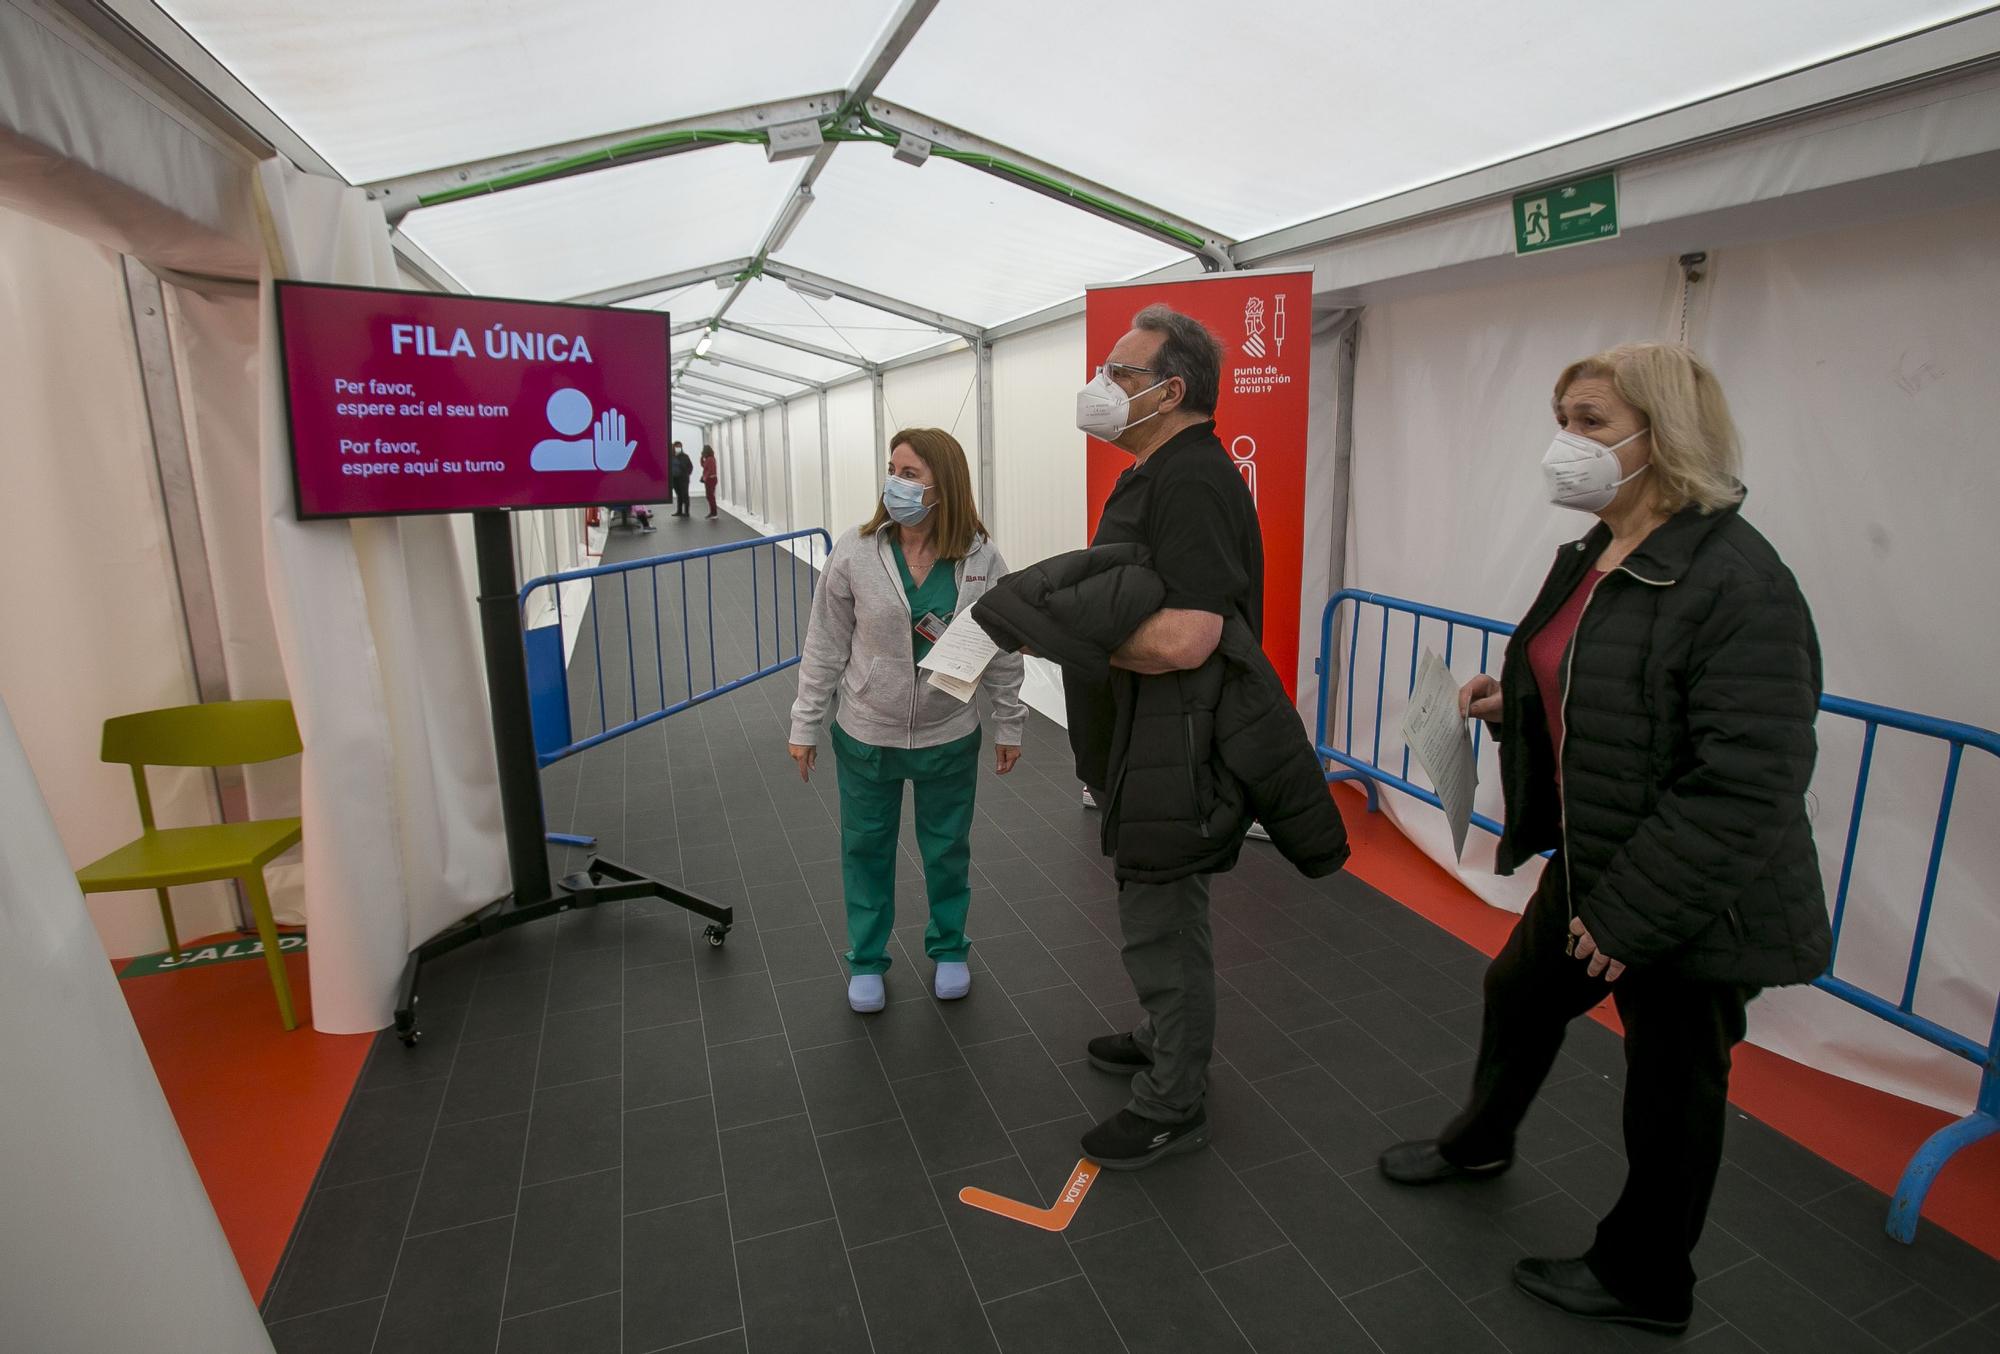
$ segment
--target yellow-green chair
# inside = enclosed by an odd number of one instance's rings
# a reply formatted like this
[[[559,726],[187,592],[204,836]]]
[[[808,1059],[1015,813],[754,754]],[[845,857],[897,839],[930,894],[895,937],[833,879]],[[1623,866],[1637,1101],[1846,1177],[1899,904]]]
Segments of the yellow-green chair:
[[[218,702],[151,711],[113,718],[104,722],[101,760],[130,765],[144,834],[79,871],[76,877],[84,893],[155,889],[170,951],[178,958],[181,952],[168,894],[170,886],[233,879],[239,882],[253,914],[285,1029],[296,1029],[292,998],[263,876],[265,865],[302,840],[300,819],[291,818],[161,829],[155,825],[145,766],[219,767],[263,762],[297,754],[303,749],[290,702],[276,699]]]

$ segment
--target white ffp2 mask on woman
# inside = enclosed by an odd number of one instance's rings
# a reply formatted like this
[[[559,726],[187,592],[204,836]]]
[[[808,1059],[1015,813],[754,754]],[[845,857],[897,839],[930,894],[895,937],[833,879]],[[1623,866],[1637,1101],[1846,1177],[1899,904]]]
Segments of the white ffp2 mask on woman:
[[[1622,466],[1614,452],[1648,430],[1644,429],[1608,446],[1566,429],[1558,432],[1540,463],[1552,504],[1594,514],[1611,503],[1622,485],[1650,468],[1650,462],[1621,477]]]

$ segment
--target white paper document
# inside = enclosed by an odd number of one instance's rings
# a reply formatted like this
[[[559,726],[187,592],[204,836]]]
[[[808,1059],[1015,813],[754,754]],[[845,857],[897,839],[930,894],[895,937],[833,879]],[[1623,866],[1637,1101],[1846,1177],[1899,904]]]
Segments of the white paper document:
[[[1403,737],[1426,771],[1448,817],[1456,857],[1461,859],[1473,808],[1476,772],[1469,722],[1459,714],[1459,687],[1449,668],[1431,651],[1425,650],[1402,722]]]
[[[960,609],[942,635],[918,666],[928,671],[930,684],[962,701],[969,702],[977,689],[980,677],[998,651],[998,647],[974,619],[970,607]]]

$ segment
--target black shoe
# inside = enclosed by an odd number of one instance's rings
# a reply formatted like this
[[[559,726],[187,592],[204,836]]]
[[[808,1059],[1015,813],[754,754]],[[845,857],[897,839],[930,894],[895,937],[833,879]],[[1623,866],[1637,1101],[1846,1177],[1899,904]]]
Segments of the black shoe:
[[[1626,1304],[1604,1287],[1583,1259],[1530,1258],[1518,1262],[1514,1270],[1514,1283],[1524,1292],[1568,1314],[1586,1320],[1623,1324],[1666,1333],[1682,1333],[1688,1326],[1692,1307],[1674,1314],[1642,1310]]]
[[[1406,1185],[1431,1184],[1454,1178],[1485,1179],[1504,1173],[1512,1164],[1511,1157],[1492,1162],[1470,1166],[1459,1166],[1444,1157],[1436,1140],[1419,1140],[1400,1143],[1384,1151],[1377,1161],[1382,1174],[1393,1182]]]
[[[1087,1045],[1088,1059],[1091,1065],[1099,1070],[1117,1075],[1133,1075],[1152,1067],[1152,1059],[1139,1048],[1133,1035],[1128,1032],[1092,1038]]]
[[[1083,1135],[1081,1143],[1084,1154],[1108,1170],[1130,1170],[1143,1168],[1168,1155],[1200,1149],[1208,1144],[1210,1135],[1204,1109],[1198,1108],[1193,1118],[1185,1122],[1172,1124],[1144,1118],[1124,1108]]]

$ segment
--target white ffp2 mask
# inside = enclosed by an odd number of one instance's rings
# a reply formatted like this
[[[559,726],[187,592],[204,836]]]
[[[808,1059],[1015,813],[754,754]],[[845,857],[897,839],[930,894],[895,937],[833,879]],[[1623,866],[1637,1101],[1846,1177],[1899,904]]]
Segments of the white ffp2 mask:
[[[1159,411],[1138,420],[1129,421],[1131,397],[1114,381],[1107,370],[1100,369],[1096,376],[1078,392],[1076,403],[1076,425],[1081,431],[1105,440],[1113,440],[1130,427],[1157,415]],[[1145,394],[1164,385],[1170,376],[1138,393]]]
[[[1620,487],[1651,467],[1649,462],[1623,477],[1615,450],[1645,433],[1645,428],[1609,446],[1565,429],[1558,432],[1540,463],[1552,504],[1593,514],[1612,503]]]

